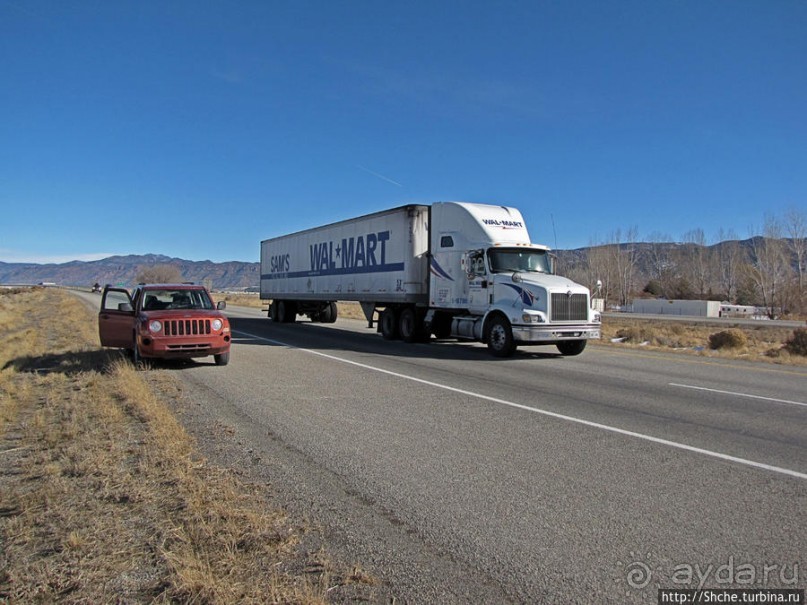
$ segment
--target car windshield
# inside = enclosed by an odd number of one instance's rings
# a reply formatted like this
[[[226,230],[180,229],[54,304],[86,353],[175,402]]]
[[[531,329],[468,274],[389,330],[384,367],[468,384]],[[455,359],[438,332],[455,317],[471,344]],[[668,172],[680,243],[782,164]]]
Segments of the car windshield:
[[[491,271],[494,273],[511,272],[529,272],[550,273],[550,267],[549,256],[546,250],[524,249],[504,249],[497,248],[488,250],[488,255]]]
[[[162,289],[158,290],[144,290],[143,310],[147,311],[154,310],[195,309],[213,310],[213,305],[206,291],[198,289]]]

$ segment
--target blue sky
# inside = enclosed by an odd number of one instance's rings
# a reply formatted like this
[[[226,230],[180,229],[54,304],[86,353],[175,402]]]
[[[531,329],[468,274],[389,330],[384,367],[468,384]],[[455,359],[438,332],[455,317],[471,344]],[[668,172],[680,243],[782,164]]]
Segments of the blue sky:
[[[537,1],[509,2],[472,1],[247,1],[0,0],[0,262],[59,261],[122,254],[158,253],[194,260],[257,261],[261,239],[409,203],[460,200],[510,205],[522,209],[534,241],[562,249],[605,241],[634,227],[642,241],[661,234],[679,241],[688,230],[702,229],[711,242],[723,228],[743,238],[761,230],[765,215],[807,210],[807,6],[803,0]]]

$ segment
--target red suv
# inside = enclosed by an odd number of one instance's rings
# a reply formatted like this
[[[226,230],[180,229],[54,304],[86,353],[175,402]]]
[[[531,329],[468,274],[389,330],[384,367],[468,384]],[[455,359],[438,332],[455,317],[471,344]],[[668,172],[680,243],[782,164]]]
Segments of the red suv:
[[[227,303],[221,302],[215,307],[207,290],[202,285],[186,284],[141,284],[130,294],[126,289],[107,286],[103,289],[99,319],[99,333],[102,346],[122,348],[130,351],[136,363],[142,358],[195,358],[213,355],[217,365],[226,365],[229,361],[231,336],[228,318],[221,312]]]

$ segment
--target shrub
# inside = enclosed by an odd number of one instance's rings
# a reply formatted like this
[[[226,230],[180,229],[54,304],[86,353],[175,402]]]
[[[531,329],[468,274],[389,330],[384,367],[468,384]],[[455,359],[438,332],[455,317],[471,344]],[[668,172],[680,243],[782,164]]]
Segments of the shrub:
[[[727,348],[728,349],[736,349],[745,347],[747,343],[747,337],[743,331],[736,329],[731,329],[716,333],[709,336],[709,345],[711,349],[716,350]]]
[[[648,342],[653,340],[654,336],[654,332],[652,328],[645,326],[639,326],[635,325],[619,329],[616,334],[617,338],[623,339],[627,342],[636,343]]]
[[[793,335],[786,342],[784,348],[790,353],[796,355],[807,356],[807,329],[803,328],[794,329]]]

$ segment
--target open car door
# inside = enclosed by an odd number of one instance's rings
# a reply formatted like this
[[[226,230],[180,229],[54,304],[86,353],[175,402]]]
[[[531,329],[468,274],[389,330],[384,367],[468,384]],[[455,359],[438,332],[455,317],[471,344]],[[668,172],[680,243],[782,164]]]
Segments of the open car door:
[[[134,347],[135,312],[130,295],[126,289],[107,286],[103,290],[99,318],[99,335],[102,346],[131,349]]]

